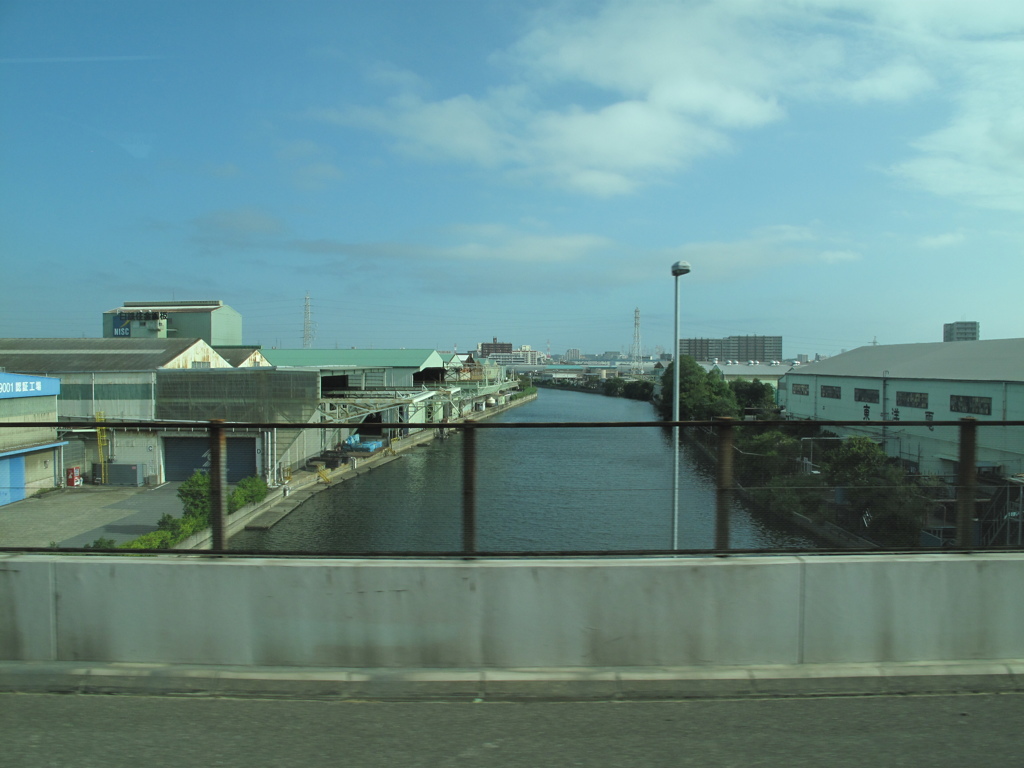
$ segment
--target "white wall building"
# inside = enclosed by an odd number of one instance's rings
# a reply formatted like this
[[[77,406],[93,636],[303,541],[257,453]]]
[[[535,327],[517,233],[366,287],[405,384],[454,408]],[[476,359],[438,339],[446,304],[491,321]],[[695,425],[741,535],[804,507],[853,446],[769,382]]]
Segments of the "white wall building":
[[[497,352],[491,353],[487,359],[498,365],[527,365],[532,366],[541,364],[543,355],[539,350],[534,350],[527,346],[525,346],[519,349],[508,352]]]
[[[958,427],[903,426],[902,421],[953,421],[968,417],[978,420],[978,467],[1001,478],[1024,473],[1024,428],[984,426],[987,421],[1024,420],[1024,338],[986,341],[865,346],[820,362],[791,369],[778,383],[778,401],[789,419],[884,420],[887,425],[848,429],[833,428],[838,432],[866,434],[883,441],[886,451],[922,473],[949,476],[955,474],[958,463]]]

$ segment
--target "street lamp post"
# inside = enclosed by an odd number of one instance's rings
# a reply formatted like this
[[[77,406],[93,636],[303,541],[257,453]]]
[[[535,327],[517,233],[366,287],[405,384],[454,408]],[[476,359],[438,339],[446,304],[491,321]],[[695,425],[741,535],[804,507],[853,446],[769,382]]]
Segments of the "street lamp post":
[[[672,413],[672,422],[679,422],[680,375],[679,362],[679,277],[690,273],[690,263],[683,261],[679,261],[672,265],[672,274],[674,278],[675,291],[674,334],[673,370]],[[679,550],[679,427],[675,423],[672,429],[673,451],[673,483],[672,487],[673,507],[672,550]]]

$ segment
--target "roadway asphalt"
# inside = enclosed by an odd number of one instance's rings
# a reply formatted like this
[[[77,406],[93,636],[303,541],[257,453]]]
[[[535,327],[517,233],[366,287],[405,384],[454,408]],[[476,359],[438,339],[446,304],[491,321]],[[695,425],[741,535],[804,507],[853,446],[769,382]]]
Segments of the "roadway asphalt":
[[[221,766],[228,768],[346,766],[415,768],[421,766],[638,766],[644,768],[688,766],[766,766],[846,768],[856,766],[927,766],[931,768],[1024,764],[1018,727],[1024,714],[1024,694],[834,697],[636,702],[388,702],[34,694],[0,694],[0,752],[6,765],[28,768],[51,766],[86,768]]]

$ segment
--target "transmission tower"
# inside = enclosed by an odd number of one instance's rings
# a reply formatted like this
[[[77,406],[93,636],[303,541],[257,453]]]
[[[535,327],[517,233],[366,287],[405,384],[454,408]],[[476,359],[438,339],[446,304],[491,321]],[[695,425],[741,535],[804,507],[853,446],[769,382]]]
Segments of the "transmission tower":
[[[308,290],[305,297],[304,310],[303,341],[303,348],[308,349],[312,348],[313,343],[315,336],[315,326],[312,321],[311,316],[311,309],[310,296]]]
[[[640,323],[640,310],[636,307],[634,315],[634,334],[631,355],[632,364],[631,369],[632,373],[639,375],[643,374],[643,366],[641,346]]]

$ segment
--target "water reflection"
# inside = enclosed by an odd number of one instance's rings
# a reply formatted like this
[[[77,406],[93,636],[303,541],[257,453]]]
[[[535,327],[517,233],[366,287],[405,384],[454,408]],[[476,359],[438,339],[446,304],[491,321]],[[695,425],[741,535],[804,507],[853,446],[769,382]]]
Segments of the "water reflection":
[[[671,549],[671,431],[663,428],[586,428],[557,430],[546,429],[482,430],[477,431],[477,548],[483,551],[655,550]],[[401,459],[318,494],[270,531],[241,533],[230,542],[235,549],[331,552],[455,551],[461,547],[461,435],[408,451]],[[574,392],[542,389],[539,399],[495,418],[507,422],[655,421],[655,413],[648,403]],[[714,544],[715,487],[713,473],[691,445],[682,444],[680,463],[680,548],[709,550]],[[813,541],[774,520],[761,519],[736,503],[731,520],[732,548],[814,547]]]

